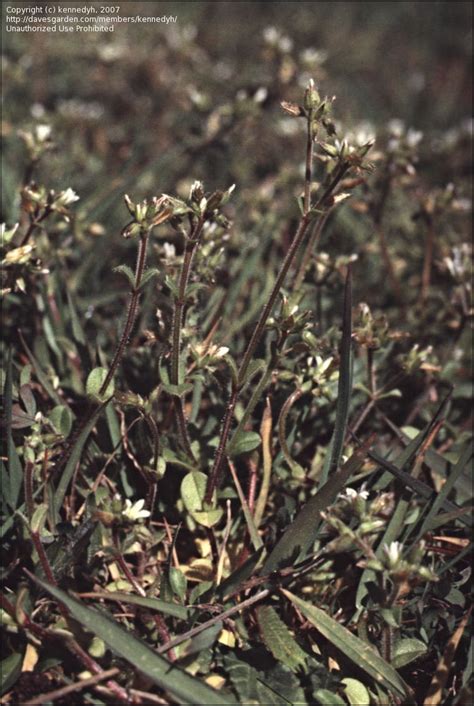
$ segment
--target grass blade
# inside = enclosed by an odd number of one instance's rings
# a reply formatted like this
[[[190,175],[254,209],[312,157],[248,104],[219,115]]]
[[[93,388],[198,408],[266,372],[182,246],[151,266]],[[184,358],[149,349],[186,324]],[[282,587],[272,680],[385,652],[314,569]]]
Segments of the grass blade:
[[[173,695],[177,702],[183,704],[206,704],[218,706],[224,706],[228,704],[235,704],[233,697],[213,689],[202,682],[176,667],[109,617],[94,609],[87,607],[60,589],[53,586],[34,577],[35,582],[43,589],[66,607],[73,617],[86,629],[102,639],[112,652],[131,663],[135,668],[148,677],[155,683]]]
[[[417,478],[402,469],[406,467],[409,468],[422,450],[423,446],[438,422],[444,410],[449,399],[449,394],[438,409],[432,420],[428,424],[402,451],[392,464],[372,452],[368,453],[369,457],[377,462],[381,467],[390,472],[399,480],[403,482],[404,487],[408,487],[425,497],[431,498],[432,490]],[[379,558],[384,547],[399,538],[410,502],[404,492],[399,499],[383,535],[377,546],[376,554]],[[367,583],[373,579],[375,575],[372,569],[365,569],[362,573],[359,583],[356,596],[356,605],[358,610],[362,609],[363,600],[367,594]]]
[[[18,503],[23,482],[23,469],[15,446],[13,441],[12,430],[12,397],[13,379],[12,352],[10,348],[6,369],[6,373],[4,389],[4,404],[6,424],[6,447],[7,452],[9,476],[8,490],[7,494],[10,506],[13,511],[17,509]]]
[[[120,592],[97,592],[95,593],[82,593],[80,597],[101,600],[122,602],[156,611],[181,619],[186,620],[189,616],[189,610],[183,606],[158,599],[159,598],[148,597]]]
[[[67,489],[72,478],[77,464],[80,460],[83,449],[91,432],[95,425],[99,415],[105,405],[102,405],[95,410],[86,424],[80,433],[74,445],[63,471],[54,495],[53,505],[56,522],[59,516],[59,512],[63,502]]]
[[[450,674],[452,664],[460,641],[468,623],[472,609],[469,609],[462,618],[458,626],[450,638],[441,657],[427,693],[423,706],[437,706],[442,703],[444,690]]]
[[[443,507],[451,491],[454,487],[459,477],[472,459],[473,451],[472,443],[469,441],[460,456],[460,457],[449,476],[432,504],[419,532],[419,537],[423,536],[424,533],[434,528],[436,524],[436,518],[438,513]]]
[[[411,690],[391,665],[386,662],[372,647],[357,637],[322,610],[282,588],[282,593],[295,605],[324,637],[352,662],[367,673],[379,684],[407,699],[406,703],[415,704]]]
[[[238,477],[237,472],[233,463],[229,458],[228,462],[231,473],[239,498],[249,534],[255,551],[257,551],[263,546],[263,542],[258,532],[241,486]]]
[[[349,265],[345,284],[343,310],[341,356],[339,376],[335,426],[328,453],[324,465],[321,478],[323,484],[328,478],[339,466],[344,444],[346,433],[352,387],[352,373],[353,363],[351,338],[352,334],[352,277],[351,268]]]
[[[20,338],[29,360],[35,372],[39,382],[52,400],[58,405],[62,405],[66,404],[65,400],[60,397],[51,384],[45,372],[22,336],[21,332],[19,332]]]
[[[348,459],[341,469],[335,472],[331,477],[306,504],[300,511],[293,522],[289,526],[270,554],[263,567],[262,573],[266,574],[291,563],[295,563],[303,559],[316,539],[320,521],[320,513],[333,503],[339,492],[341,492],[349,478],[361,468],[367,455],[367,450],[374,439],[370,438]]]

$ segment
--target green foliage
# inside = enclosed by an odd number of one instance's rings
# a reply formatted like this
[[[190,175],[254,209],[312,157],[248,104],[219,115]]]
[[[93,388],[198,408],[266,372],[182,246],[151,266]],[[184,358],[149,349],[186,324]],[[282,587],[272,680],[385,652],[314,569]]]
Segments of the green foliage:
[[[4,452],[0,462],[2,694],[9,703],[26,703],[57,688],[80,684],[83,703],[315,704],[352,706],[436,702],[454,706],[468,699],[472,506],[471,361],[472,306],[470,210],[467,48],[468,3],[278,3],[272,8],[256,3],[201,3],[170,3],[180,20],[168,26],[117,24],[109,36],[54,37],[55,45],[8,31],[4,55],[2,283],[2,371]],[[132,14],[154,14],[154,3],[125,3]],[[108,668],[116,670],[95,685],[80,680]]]

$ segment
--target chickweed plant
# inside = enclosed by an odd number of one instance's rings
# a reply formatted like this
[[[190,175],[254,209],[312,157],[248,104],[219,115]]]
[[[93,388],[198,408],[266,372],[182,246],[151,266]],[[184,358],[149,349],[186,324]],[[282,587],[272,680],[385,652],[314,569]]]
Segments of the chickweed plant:
[[[465,413],[468,395],[464,358],[470,319],[469,247],[452,236],[463,232],[467,208],[455,185],[430,187],[417,173],[421,135],[396,122],[377,138],[358,128],[347,134],[333,115],[333,102],[309,79],[300,95],[280,84],[281,107],[270,107],[293,140],[292,160],[282,163],[279,175],[258,185],[228,182],[208,191],[199,178],[178,179],[176,194],[156,193],[146,199],[124,196],[130,220],[103,250],[104,226],[80,210],[81,196],[69,187],[56,191],[41,183],[41,166],[55,148],[50,127],[39,124],[20,133],[26,155],[17,225],[4,225],[2,284],[7,337],[4,342],[4,451],[2,459],[3,584],[1,617],[5,648],[1,686],[7,703],[194,704],[461,704],[469,701],[467,652],[470,505],[466,472],[472,453]],[[242,121],[255,121],[268,92],[264,89],[210,113],[207,135],[190,149],[191,162]],[[272,62],[292,49],[268,33]],[[101,285],[87,292],[87,270],[97,272]]]

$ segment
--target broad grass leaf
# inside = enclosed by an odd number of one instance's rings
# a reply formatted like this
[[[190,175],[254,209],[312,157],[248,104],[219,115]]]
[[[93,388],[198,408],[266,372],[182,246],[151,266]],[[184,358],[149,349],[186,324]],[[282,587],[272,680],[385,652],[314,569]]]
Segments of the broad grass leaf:
[[[120,592],[107,592],[100,594],[94,594],[89,597],[99,600],[114,601],[126,603],[134,605],[175,617],[184,620],[188,618],[189,614],[189,610],[182,606],[156,598],[150,597],[145,597],[133,594],[129,594]]]
[[[267,574],[283,566],[297,562],[303,559],[316,539],[321,519],[319,514],[334,502],[339,492],[341,492],[350,477],[360,469],[364,462],[371,439],[366,443],[349,458],[339,471],[335,472],[331,477],[303,507],[289,526],[270,554],[263,566],[262,573]]]
[[[21,674],[24,655],[18,652],[14,652],[0,662],[0,682],[1,686],[0,693],[2,695],[11,689]]]
[[[109,617],[95,609],[91,609],[61,590],[35,578],[34,580],[48,593],[64,605],[71,614],[84,628],[103,640],[110,650],[118,656],[126,660],[139,671],[168,692],[172,694],[177,703],[184,704],[202,704],[218,706],[224,706],[237,703],[233,697],[220,691],[215,690],[173,665],[145,643],[123,628],[116,622]]]
[[[345,285],[343,309],[342,334],[340,365],[339,374],[335,426],[321,476],[321,482],[325,482],[338,468],[341,460],[345,437],[346,436],[350,402],[352,393],[353,362],[352,347],[352,279],[351,269],[349,265]]]
[[[324,637],[352,662],[372,677],[376,682],[403,697],[407,698],[407,703],[414,704],[411,690],[391,665],[386,662],[375,650],[331,617],[327,613],[286,590],[282,589],[284,594],[305,616]]]
[[[67,489],[72,478],[77,464],[80,460],[81,454],[91,432],[95,425],[103,407],[102,405],[94,412],[81,432],[75,442],[72,450],[63,471],[54,495],[54,511],[57,518],[65,496]]]

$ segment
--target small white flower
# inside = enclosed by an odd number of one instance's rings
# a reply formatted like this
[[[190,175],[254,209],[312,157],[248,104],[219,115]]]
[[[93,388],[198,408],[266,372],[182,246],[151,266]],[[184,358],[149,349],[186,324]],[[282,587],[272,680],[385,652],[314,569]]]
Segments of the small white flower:
[[[343,491],[345,492],[339,494],[339,498],[340,497],[351,502],[355,502],[359,498],[366,500],[368,499],[368,491],[363,489],[359,490],[359,491],[355,489],[348,487]]]
[[[394,137],[398,138],[402,137],[405,127],[404,122],[401,120],[396,118],[389,121],[387,126],[390,134]]]
[[[44,116],[46,111],[45,110],[44,106],[40,103],[34,103],[32,106],[30,111],[33,118],[38,119]]]
[[[269,44],[276,44],[280,36],[280,34],[276,27],[272,26],[269,26],[264,29],[263,33],[263,37],[265,41]]]
[[[322,50],[318,50],[314,48],[310,47],[305,49],[301,52],[300,57],[303,63],[308,64],[321,64],[325,62],[328,56],[326,51]]]
[[[191,200],[194,196],[196,194],[204,193],[204,187],[202,182],[198,180],[194,180],[190,188],[190,192],[189,197]]]
[[[267,98],[268,92],[267,88],[265,87],[261,87],[259,88],[258,88],[254,95],[253,99],[255,103],[259,104],[263,102]]]
[[[41,124],[37,126],[36,125],[35,131],[37,139],[40,142],[44,142],[50,138],[51,132],[51,126],[45,124]]]
[[[286,36],[282,36],[279,42],[278,43],[279,48],[282,53],[287,53],[291,51],[293,47],[293,40]]]
[[[390,545],[384,544],[383,550],[385,553],[390,567],[394,567],[400,560],[403,547],[402,543],[395,541],[390,543]]]
[[[79,200],[79,197],[72,188],[68,187],[65,191],[60,192],[55,201],[56,206],[67,206]]]
[[[174,245],[170,243],[164,241],[163,245],[163,249],[164,255],[166,259],[173,259],[176,255],[176,250]]]
[[[409,128],[406,135],[407,145],[412,148],[416,147],[423,138],[423,133],[412,128]]]
[[[143,509],[145,503],[145,499],[140,499],[133,504],[128,497],[125,501],[125,506],[122,510],[122,516],[130,521],[134,522],[149,517],[151,513],[147,510]]]
[[[229,352],[229,348],[224,346],[220,346],[214,354],[214,357],[218,357],[219,358],[224,356]]]

